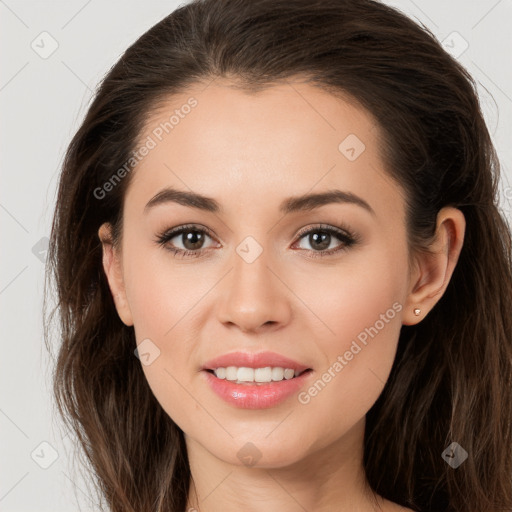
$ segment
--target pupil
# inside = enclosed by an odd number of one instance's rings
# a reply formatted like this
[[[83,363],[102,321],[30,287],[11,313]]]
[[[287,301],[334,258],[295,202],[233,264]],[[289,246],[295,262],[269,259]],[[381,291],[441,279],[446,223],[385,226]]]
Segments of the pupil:
[[[203,234],[197,231],[190,231],[185,234],[185,238],[184,245],[187,249],[192,250],[200,248],[199,246],[202,244],[203,240]]]
[[[321,249],[325,249],[328,248],[330,241],[330,234],[328,233],[323,233],[318,236],[318,231],[317,233],[311,234],[310,237],[310,242],[313,248],[317,243],[317,248],[321,250]],[[321,239],[320,243],[317,239]]]

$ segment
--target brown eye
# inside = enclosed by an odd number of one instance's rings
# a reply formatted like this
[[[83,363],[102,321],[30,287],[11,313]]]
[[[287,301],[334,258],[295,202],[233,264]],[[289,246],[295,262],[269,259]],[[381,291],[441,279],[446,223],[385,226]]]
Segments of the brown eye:
[[[201,248],[204,242],[204,233],[196,230],[188,230],[182,232],[181,236],[181,240],[186,250],[196,250]]]
[[[317,231],[318,232],[313,232],[308,235],[308,241],[312,247],[316,250],[325,250],[329,247],[331,240],[332,236],[330,233]]]
[[[301,232],[299,242],[295,244],[298,248],[307,250],[313,257],[324,256],[328,256],[346,249],[353,245],[357,242],[357,237],[345,229],[340,229],[329,226],[320,226]],[[304,241],[312,248],[310,249],[301,245]],[[338,244],[335,243],[338,239]]]
[[[193,226],[183,226],[166,231],[157,237],[157,243],[163,246],[175,254],[175,256],[199,256],[209,247],[204,247],[206,238],[213,238],[205,228],[191,225]]]

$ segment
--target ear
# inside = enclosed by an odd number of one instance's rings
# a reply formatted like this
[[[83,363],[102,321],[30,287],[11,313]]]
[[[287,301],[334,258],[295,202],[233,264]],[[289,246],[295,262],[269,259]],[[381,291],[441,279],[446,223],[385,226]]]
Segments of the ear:
[[[461,211],[452,207],[445,207],[440,210],[437,216],[435,239],[430,248],[430,253],[418,253],[414,258],[414,264],[411,273],[410,288],[404,309],[402,320],[402,325],[415,325],[421,321],[441,298],[447,288],[460,254],[463,244],[465,229],[465,218]],[[414,309],[420,309],[419,316],[414,313]]]
[[[111,224],[105,223],[98,229],[98,235],[102,244],[103,258],[103,268],[108,280],[109,285],[115,304],[119,316],[123,323],[128,326],[132,326],[133,322],[132,315],[128,303],[125,289],[120,255],[113,245],[111,234]]]

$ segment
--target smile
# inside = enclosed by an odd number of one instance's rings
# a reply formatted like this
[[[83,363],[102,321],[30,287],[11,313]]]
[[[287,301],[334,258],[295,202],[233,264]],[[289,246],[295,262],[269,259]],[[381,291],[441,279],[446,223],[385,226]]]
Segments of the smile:
[[[282,403],[291,396],[299,392],[305,385],[313,373],[311,369],[304,370],[297,375],[288,378],[284,377],[285,368],[271,368],[270,372],[283,372],[283,379],[275,381],[258,382],[254,380],[248,381],[238,380],[238,375],[241,370],[241,376],[249,377],[247,370],[259,370],[260,368],[253,369],[232,367],[227,367],[225,372],[236,372],[236,380],[230,380],[225,377],[221,378],[216,376],[213,370],[203,370],[201,373],[205,378],[211,390],[219,397],[230,405],[241,409],[264,409],[274,407]],[[267,367],[261,369],[268,375]],[[223,368],[216,368],[222,373]]]

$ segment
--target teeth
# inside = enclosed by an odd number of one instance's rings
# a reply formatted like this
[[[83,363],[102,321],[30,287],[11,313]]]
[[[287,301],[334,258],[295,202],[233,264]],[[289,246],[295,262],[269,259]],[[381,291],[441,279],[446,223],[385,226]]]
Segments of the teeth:
[[[215,373],[216,376],[221,379],[225,379],[226,377],[226,368],[218,368]]]
[[[266,367],[264,368],[260,368],[254,369],[253,373],[255,382],[270,382],[272,379],[272,371],[271,367]],[[239,380],[243,380],[243,379],[239,377]],[[239,372],[240,374],[240,369]]]
[[[225,378],[228,380],[237,380],[237,368],[233,366],[231,366],[226,368],[225,367],[226,375],[225,373]]]
[[[282,379],[288,380],[299,375],[300,371],[288,368],[276,367],[267,367],[252,369],[254,368],[230,366],[225,368],[221,367],[214,370],[215,376],[220,379],[224,379],[238,383],[249,382],[264,383],[281,381]]]
[[[273,367],[271,371],[271,377],[273,381],[279,381],[283,379],[284,375],[284,369],[280,367]]]

